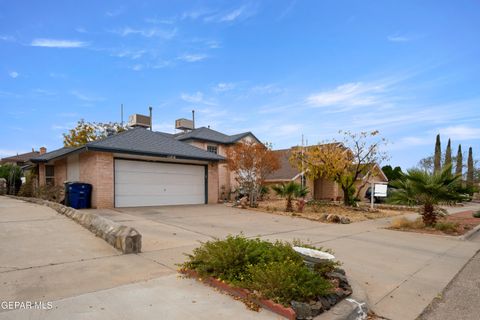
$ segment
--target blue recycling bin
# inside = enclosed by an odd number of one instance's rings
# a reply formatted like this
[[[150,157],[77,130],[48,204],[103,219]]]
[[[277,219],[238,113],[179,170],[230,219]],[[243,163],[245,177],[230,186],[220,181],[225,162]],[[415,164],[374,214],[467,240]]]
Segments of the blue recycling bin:
[[[68,184],[68,203],[70,207],[77,209],[91,208],[91,200],[92,184],[76,182]]]

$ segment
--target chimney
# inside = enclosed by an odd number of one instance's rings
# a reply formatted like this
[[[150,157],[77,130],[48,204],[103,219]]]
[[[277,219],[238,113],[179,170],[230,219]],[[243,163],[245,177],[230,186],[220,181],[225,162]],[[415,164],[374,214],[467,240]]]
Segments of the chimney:
[[[40,154],[45,154],[47,151],[46,147],[41,147],[39,148]]]

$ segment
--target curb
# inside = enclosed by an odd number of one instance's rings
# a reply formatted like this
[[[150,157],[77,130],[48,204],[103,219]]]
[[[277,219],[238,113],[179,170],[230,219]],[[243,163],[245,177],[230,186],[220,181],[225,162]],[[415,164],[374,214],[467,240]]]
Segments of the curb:
[[[351,298],[347,298],[343,300],[328,311],[314,318],[316,320],[362,320],[367,319],[368,312],[369,310],[365,302],[361,303]]]
[[[458,237],[458,239],[464,241],[469,240],[469,238],[470,238],[479,231],[480,231],[480,224],[474,228],[470,230],[466,233],[463,235]]]

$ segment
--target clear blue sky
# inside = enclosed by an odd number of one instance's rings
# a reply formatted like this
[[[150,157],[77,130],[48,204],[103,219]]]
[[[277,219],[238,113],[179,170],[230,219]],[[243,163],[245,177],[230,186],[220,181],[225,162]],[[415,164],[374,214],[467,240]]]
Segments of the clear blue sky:
[[[173,133],[175,118],[189,117],[193,107],[197,112],[197,125],[209,125],[214,129],[228,133],[251,131],[262,140],[272,142],[276,149],[300,144],[302,132],[311,144],[337,136],[338,129],[357,131],[377,129],[392,143],[388,148],[393,166],[412,167],[421,158],[432,153],[435,135],[440,131],[443,140],[452,138],[454,151],[459,142],[466,149],[472,145],[476,155],[480,155],[480,3],[476,1],[306,1],[70,1],[0,1],[0,157],[42,146],[52,149],[62,146],[62,134],[80,118],[90,121],[120,121],[120,103],[125,105],[125,114],[148,112],[148,105],[153,106],[155,129]]]

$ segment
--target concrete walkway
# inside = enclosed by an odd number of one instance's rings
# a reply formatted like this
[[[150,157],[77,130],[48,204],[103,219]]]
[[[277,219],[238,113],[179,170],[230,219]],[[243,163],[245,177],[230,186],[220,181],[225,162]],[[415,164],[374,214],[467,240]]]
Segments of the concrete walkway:
[[[354,285],[354,291],[365,290],[374,311],[389,319],[415,319],[422,311],[443,289],[480,247],[480,242],[460,241],[456,238],[385,230],[391,219],[368,221],[346,225],[323,224],[302,219],[231,208],[223,205],[132,208],[117,210],[95,210],[100,214],[138,229],[143,234],[143,253],[136,255],[119,256],[116,251],[71,221],[47,209],[0,197],[0,236],[6,250],[0,251],[1,270],[0,281],[9,284],[0,289],[1,299],[54,299],[56,309],[48,312],[22,311],[0,313],[0,318],[34,317],[62,318],[74,311],[75,318],[131,318],[131,312],[143,312],[141,318],[157,319],[162,312],[171,319],[180,318],[197,319],[207,315],[211,319],[231,318],[234,313],[236,318],[277,318],[267,311],[257,313],[247,310],[243,304],[191,280],[175,278],[176,263],[185,261],[184,253],[189,253],[203,241],[241,232],[248,237],[259,237],[270,240],[288,240],[299,239],[333,249]],[[151,303],[153,312],[148,312],[144,301]],[[21,220],[8,225],[13,216]],[[39,266],[36,270],[28,269],[30,265]],[[57,264],[50,267],[49,260]],[[43,226],[36,225],[45,219]],[[23,236],[13,237],[23,231]],[[16,263],[5,264],[10,259]],[[475,208],[466,207],[462,210],[471,210]]]

